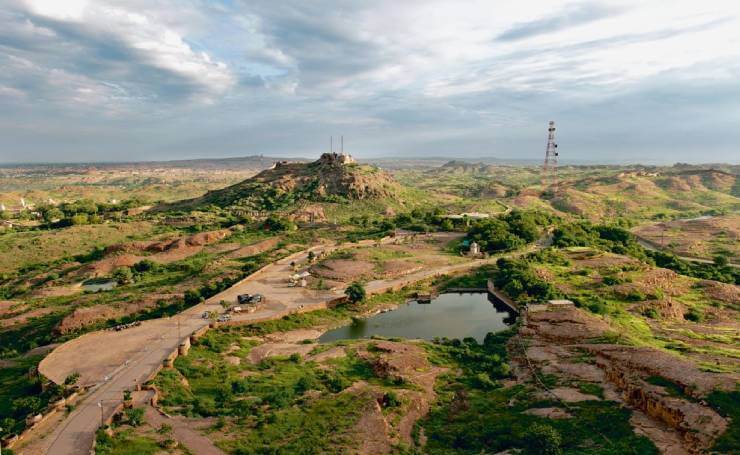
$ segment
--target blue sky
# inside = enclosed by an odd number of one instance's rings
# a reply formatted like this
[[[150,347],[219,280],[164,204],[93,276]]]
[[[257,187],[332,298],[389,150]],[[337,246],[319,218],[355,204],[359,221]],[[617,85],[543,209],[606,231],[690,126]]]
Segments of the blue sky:
[[[552,1],[461,1],[187,0],[0,0],[0,162],[59,161],[127,161],[252,155],[316,156],[327,148],[329,135],[345,135],[346,149],[360,158],[398,156],[540,158],[544,151],[547,120],[557,121],[561,155],[565,160],[620,161],[654,163],[740,161],[740,1],[644,0],[560,2]]]

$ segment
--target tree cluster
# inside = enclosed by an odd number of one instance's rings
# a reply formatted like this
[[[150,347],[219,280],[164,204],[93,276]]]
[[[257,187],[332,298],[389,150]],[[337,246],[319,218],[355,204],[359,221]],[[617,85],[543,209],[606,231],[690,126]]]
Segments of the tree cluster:
[[[515,210],[504,216],[475,221],[468,231],[467,239],[478,243],[482,250],[490,253],[513,250],[537,239],[543,232],[545,227],[553,221],[552,215],[534,211],[519,211]]]
[[[539,302],[561,297],[560,293],[553,285],[537,276],[527,260],[521,259],[500,258],[497,262],[497,269],[494,273],[493,278],[494,285],[503,291],[512,298],[524,303],[531,302]]]

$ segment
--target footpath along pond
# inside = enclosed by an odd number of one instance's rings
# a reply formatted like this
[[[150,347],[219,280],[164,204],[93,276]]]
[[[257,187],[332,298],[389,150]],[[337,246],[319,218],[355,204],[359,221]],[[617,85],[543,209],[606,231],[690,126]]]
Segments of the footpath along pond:
[[[355,319],[351,324],[328,331],[319,338],[319,342],[331,342],[343,339],[368,338],[373,336],[394,337],[431,340],[437,337],[458,338],[472,337],[481,343],[487,333],[504,330],[515,322],[516,315],[503,306],[489,298],[488,293],[481,292],[477,293],[444,293],[435,298],[429,303],[419,303],[414,301],[402,305],[396,310],[378,314],[365,319]]]

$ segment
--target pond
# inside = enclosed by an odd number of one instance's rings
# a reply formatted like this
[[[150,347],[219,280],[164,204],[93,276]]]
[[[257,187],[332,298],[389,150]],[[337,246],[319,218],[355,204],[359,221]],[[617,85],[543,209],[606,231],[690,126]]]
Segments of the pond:
[[[398,309],[363,319],[355,319],[352,324],[328,331],[319,338],[319,342],[330,342],[343,339],[367,338],[375,335],[387,337],[397,337],[432,340],[436,337],[459,338],[472,337],[481,343],[487,333],[504,330],[514,323],[516,316],[504,306],[494,300],[486,293],[445,293],[425,304],[414,302],[401,305]]]
[[[116,287],[118,283],[114,280],[109,281],[90,281],[83,283],[82,288],[83,290],[91,292],[107,291],[112,289]]]

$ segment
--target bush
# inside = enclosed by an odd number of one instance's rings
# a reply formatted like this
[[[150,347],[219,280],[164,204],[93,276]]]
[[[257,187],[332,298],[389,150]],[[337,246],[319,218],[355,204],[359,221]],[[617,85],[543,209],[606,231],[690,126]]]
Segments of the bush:
[[[89,223],[89,219],[87,214],[75,214],[77,215],[73,215],[70,219],[70,223],[73,225],[84,225]]]
[[[654,308],[647,308],[643,313],[643,315],[649,318],[653,319],[657,319],[660,315],[658,311]]]
[[[144,412],[144,408],[130,408],[125,410],[126,422],[130,425],[134,427],[141,425],[143,422]]]
[[[72,386],[73,385],[79,380],[80,374],[77,372],[73,372],[65,378],[64,385],[68,386]]]
[[[112,272],[112,278],[120,285],[128,284],[133,282],[133,273],[130,267],[120,267],[116,269]]]
[[[562,454],[562,438],[558,431],[550,425],[536,423],[531,425],[524,435],[525,447],[525,452],[529,454],[548,455],[557,455]]]
[[[396,407],[400,405],[401,401],[397,394],[393,391],[389,391],[384,395],[383,399],[383,403],[385,407]]]
[[[476,383],[477,387],[484,390],[489,390],[498,387],[497,382],[493,381],[490,377],[486,372],[482,372],[475,375]]]
[[[266,219],[263,224],[263,228],[273,232],[293,231],[297,229],[297,226],[290,220],[273,215],[272,215]]]
[[[702,322],[704,319],[704,314],[697,309],[693,308],[688,311],[688,312],[684,314],[684,319],[694,322]]]
[[[366,298],[366,292],[364,287],[362,283],[358,282],[352,282],[345,290],[345,294],[352,303],[356,303],[361,301]]]

